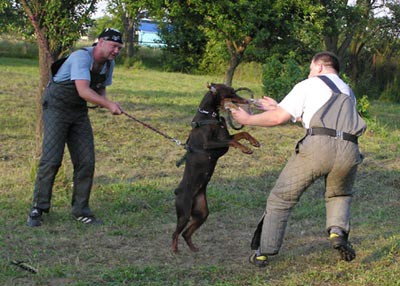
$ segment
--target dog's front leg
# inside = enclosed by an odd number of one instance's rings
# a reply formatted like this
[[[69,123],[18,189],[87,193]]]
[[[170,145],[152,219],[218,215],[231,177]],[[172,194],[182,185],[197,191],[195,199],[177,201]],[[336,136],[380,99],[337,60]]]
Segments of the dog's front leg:
[[[239,148],[243,153],[248,154],[252,154],[253,152],[252,150],[238,142],[238,141],[232,138],[232,139],[223,140],[219,141],[210,141],[206,143],[203,145],[204,149],[210,150],[219,148],[230,147]]]
[[[247,154],[251,154],[254,152],[251,149],[243,145],[237,141],[233,139],[231,140],[230,140],[229,144],[231,147],[238,148],[244,153]]]
[[[240,132],[238,133],[233,135],[233,139],[236,141],[238,141],[242,139],[246,139],[252,146],[256,147],[260,147],[260,144],[258,140],[257,140],[253,137],[247,132]]]

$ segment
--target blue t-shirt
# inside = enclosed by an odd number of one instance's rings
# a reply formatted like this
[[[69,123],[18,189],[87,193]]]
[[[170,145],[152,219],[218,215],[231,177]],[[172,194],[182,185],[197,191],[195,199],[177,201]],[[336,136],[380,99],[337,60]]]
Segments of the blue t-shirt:
[[[78,50],[72,53],[62,65],[56,74],[53,78],[54,82],[59,82],[71,80],[86,80],[91,81],[90,71],[94,62],[93,57],[93,47],[86,47],[88,48]],[[104,87],[112,84],[112,76],[115,63],[114,61],[111,61]],[[107,69],[107,64],[104,64],[103,68],[100,74],[105,74]]]

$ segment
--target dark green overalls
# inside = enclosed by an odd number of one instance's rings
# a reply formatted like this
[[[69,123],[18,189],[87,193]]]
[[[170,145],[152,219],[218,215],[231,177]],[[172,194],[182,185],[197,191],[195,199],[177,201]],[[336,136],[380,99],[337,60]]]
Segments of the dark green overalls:
[[[89,199],[93,180],[95,165],[95,159],[93,133],[88,113],[87,102],[79,96],[74,81],[70,80],[57,83],[51,79],[46,89],[42,104],[43,110],[44,133],[43,138],[42,152],[35,183],[34,190],[33,207],[38,208],[44,211],[49,211],[53,185],[56,175],[62,162],[65,146],[67,143],[74,169],[73,178],[72,215],[77,216],[89,216],[93,215],[89,207]],[[91,72],[91,76],[90,87],[97,92],[105,81],[110,65],[108,61],[106,74],[99,74]],[[51,78],[56,74],[54,70]]]

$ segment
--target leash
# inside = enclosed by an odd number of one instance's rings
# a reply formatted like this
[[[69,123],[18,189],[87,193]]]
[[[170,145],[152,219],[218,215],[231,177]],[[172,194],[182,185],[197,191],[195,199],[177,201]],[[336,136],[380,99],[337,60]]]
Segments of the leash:
[[[166,134],[160,131],[146,123],[136,118],[131,115],[128,114],[124,111],[121,112],[129,118],[133,120],[151,130],[157,133],[167,139],[173,142],[179,146],[184,144],[181,143],[181,141],[169,136]]]
[[[25,270],[34,274],[38,273],[38,270],[32,266],[23,261],[20,261],[14,260],[10,262],[12,263],[11,264],[15,265],[19,267],[24,270]]]

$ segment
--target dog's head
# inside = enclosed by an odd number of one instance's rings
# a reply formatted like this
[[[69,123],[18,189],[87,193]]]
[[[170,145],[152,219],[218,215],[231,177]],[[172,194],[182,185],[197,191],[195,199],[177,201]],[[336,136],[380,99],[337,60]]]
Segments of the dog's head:
[[[218,103],[219,106],[223,106],[228,103],[239,104],[249,104],[248,100],[239,96],[233,88],[224,84],[220,84],[212,83],[207,85],[210,93],[212,93]]]

